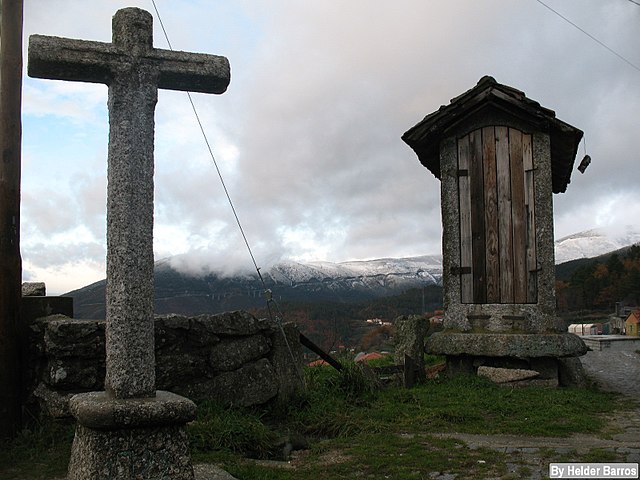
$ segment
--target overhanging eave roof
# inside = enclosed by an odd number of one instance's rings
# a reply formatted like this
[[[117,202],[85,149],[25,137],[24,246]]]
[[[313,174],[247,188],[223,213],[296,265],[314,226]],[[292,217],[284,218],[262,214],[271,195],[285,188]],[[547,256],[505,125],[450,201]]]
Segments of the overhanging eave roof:
[[[402,138],[416,153],[421,163],[431,171],[436,177],[440,179],[440,143],[442,139],[454,134],[456,125],[471,115],[484,109],[491,108],[501,110],[524,121],[537,130],[549,133],[551,146],[552,188],[554,193],[564,192],[569,184],[579,144],[583,135],[582,131],[556,118],[555,112],[542,106],[537,102],[526,97],[524,93],[511,87],[497,83],[492,77],[484,76],[475,87],[453,99],[449,105],[442,106],[436,111],[428,115],[420,122],[406,132]]]

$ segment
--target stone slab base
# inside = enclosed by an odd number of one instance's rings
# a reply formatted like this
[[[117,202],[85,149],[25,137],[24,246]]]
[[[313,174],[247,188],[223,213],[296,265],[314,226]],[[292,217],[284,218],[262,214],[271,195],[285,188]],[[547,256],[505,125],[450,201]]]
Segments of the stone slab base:
[[[70,409],[78,422],[72,449],[68,480],[163,480],[167,479],[194,480],[194,474],[189,453],[188,436],[185,429],[186,423],[194,419],[196,410],[195,404],[186,398],[168,392],[158,391],[153,398],[115,399],[105,392],[92,392],[73,396],[70,401]]]
[[[497,368],[511,373],[523,369],[538,372],[535,379],[520,380],[511,383],[521,385],[533,385],[550,387],[557,386],[584,386],[585,379],[578,356],[584,355],[587,351],[585,344],[577,335],[566,333],[532,334],[494,333],[461,333],[444,331],[432,335],[427,341],[425,349],[428,353],[446,355],[447,359],[447,375],[468,374],[477,374],[479,367]]]
[[[504,381],[487,375],[495,383],[514,386],[569,387],[584,387],[587,383],[586,377],[580,361],[578,357],[566,357],[562,358],[546,357],[527,358],[471,356],[465,355],[448,355],[446,361],[446,374],[451,377],[460,374],[472,375],[485,373],[487,369],[499,370],[509,380]],[[535,378],[517,378],[519,372],[535,372]]]
[[[444,331],[433,334],[426,342],[425,349],[428,353],[434,354],[460,356],[506,357],[519,358],[554,357],[564,357],[581,356],[587,352],[587,348],[582,340],[576,335],[567,333],[533,334],[487,333],[461,333]]]

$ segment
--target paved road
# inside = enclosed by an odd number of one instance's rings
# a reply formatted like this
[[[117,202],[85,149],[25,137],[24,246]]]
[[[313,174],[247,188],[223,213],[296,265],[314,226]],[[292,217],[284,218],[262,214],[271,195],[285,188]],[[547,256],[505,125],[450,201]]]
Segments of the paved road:
[[[586,374],[600,385],[603,390],[618,392],[640,401],[640,354],[632,351],[616,351],[606,350],[604,351],[589,351],[585,356],[581,357],[581,361]]]

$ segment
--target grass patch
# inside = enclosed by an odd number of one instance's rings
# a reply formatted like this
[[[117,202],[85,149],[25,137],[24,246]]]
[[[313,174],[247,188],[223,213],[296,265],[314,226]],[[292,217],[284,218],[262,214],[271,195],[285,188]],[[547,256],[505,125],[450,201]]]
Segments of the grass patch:
[[[306,370],[308,392],[286,409],[270,413],[265,419],[271,418],[280,430],[296,431],[312,438],[311,449],[290,463],[276,465],[255,463],[236,457],[218,462],[237,478],[297,480],[316,477],[321,478],[424,478],[424,472],[444,472],[456,474],[458,478],[482,478],[506,475],[507,455],[483,448],[470,450],[458,440],[428,436],[425,432],[449,432],[564,437],[574,433],[597,433],[606,425],[602,414],[620,407],[615,395],[591,389],[549,389],[534,387],[512,389],[496,386],[485,378],[473,376],[431,380],[412,389],[395,388],[379,389],[366,370],[354,365],[347,365],[341,373],[323,366]],[[607,452],[595,450],[584,458],[608,460]],[[529,467],[525,465],[517,475],[524,474]]]
[[[606,421],[598,415],[614,409],[614,395],[591,389],[547,389],[535,387],[517,388],[498,387],[483,377],[469,376],[431,380],[412,389],[394,388],[379,390],[362,387],[357,381],[351,388],[345,378],[355,373],[343,374],[323,368],[312,371],[306,402],[289,413],[288,417],[303,426],[308,434],[326,437],[337,437],[356,434],[362,431],[449,432],[565,437],[573,433],[592,433],[601,431]]]
[[[446,356],[442,355],[436,355],[424,353],[424,358],[425,366],[432,366],[443,363],[446,361]]]
[[[198,419],[189,426],[190,443],[192,452],[196,455],[201,453],[216,452],[223,452],[243,454],[252,458],[266,458],[274,455],[277,441],[277,433],[267,426],[258,415],[247,410],[227,408],[213,402],[206,402],[198,406]]]
[[[445,472],[458,475],[456,479],[496,477],[507,474],[505,455],[492,450],[468,448],[458,440],[435,437],[425,433],[450,432],[564,437],[574,433],[600,433],[605,426],[604,414],[623,407],[614,395],[593,389],[550,389],[531,387],[514,389],[499,387],[482,377],[471,376],[430,380],[412,389],[395,387],[381,388],[369,369],[347,363],[342,371],[319,367],[306,369],[307,392],[287,405],[265,411],[221,407],[211,401],[199,405],[197,420],[188,426],[194,462],[215,462],[238,478],[293,480],[312,478],[423,478],[425,472]],[[0,445],[0,478],[9,480],[28,479],[49,479],[66,473],[74,427],[67,424],[49,422],[24,431],[15,441]],[[282,462],[276,465],[247,459],[278,459],[287,453],[287,441],[300,433],[309,440],[310,448],[290,463]],[[614,461],[612,451],[593,449],[579,459],[577,455],[568,454],[569,461]],[[559,455],[549,450],[548,457]]]
[[[614,462],[618,459],[618,455],[610,449],[598,448],[592,448],[584,455],[582,460],[583,462],[596,463]]]
[[[74,433],[74,426],[68,422],[63,422],[48,420],[41,423],[35,423],[27,427],[13,440],[0,443],[0,477],[4,480],[21,480],[26,479],[41,480],[48,480],[54,477],[66,475]]]
[[[600,431],[604,425],[604,420],[595,415],[613,410],[613,396],[596,390],[574,389],[512,388],[498,387],[483,377],[471,376],[461,376],[451,379],[437,379],[411,390],[398,389],[381,392],[373,413],[380,418],[403,428],[445,432],[450,431],[491,434],[513,434],[535,436],[567,436],[574,432],[591,433]],[[591,413],[585,416],[587,409]]]

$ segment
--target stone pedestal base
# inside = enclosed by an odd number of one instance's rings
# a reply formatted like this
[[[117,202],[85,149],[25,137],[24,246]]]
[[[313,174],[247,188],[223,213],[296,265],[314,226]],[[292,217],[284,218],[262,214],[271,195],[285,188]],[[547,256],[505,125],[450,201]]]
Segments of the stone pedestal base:
[[[566,333],[532,334],[516,333],[457,333],[444,331],[433,334],[426,342],[425,349],[428,353],[446,355],[463,355],[493,357],[531,358],[550,357],[565,357],[580,356],[586,354],[587,348],[582,340],[577,335]]]
[[[527,384],[546,386],[578,386],[585,382],[580,376],[581,370],[569,359],[584,355],[587,351],[585,344],[578,336],[567,333],[533,334],[485,333],[457,333],[445,331],[433,334],[426,342],[425,349],[430,354],[447,355],[447,371],[450,375],[461,374],[475,374],[480,366],[508,369],[521,369],[537,371],[539,375],[535,378],[527,380]]]
[[[70,408],[78,423],[72,449],[68,480],[103,480],[113,479],[132,480],[163,479],[194,480],[194,475],[188,448],[188,438],[185,428],[186,423],[195,418],[196,408],[194,403],[183,397],[167,392],[157,391],[156,397],[139,399],[114,399],[104,392],[93,392],[74,396],[70,401]]]

